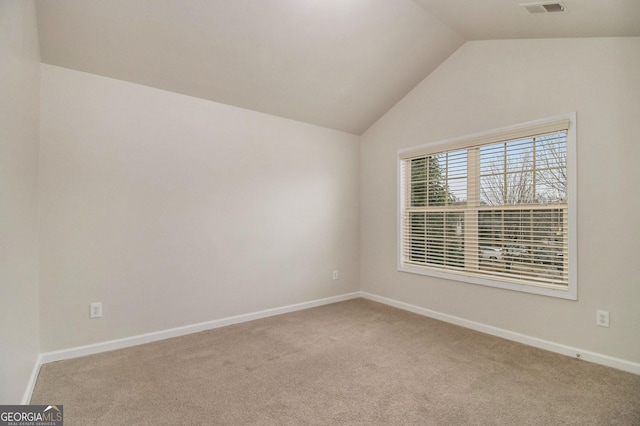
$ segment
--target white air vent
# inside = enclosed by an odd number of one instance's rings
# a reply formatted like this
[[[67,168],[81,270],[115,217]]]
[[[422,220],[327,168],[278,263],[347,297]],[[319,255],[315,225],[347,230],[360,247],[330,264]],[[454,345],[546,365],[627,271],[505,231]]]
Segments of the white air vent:
[[[563,12],[567,9],[565,7],[562,3],[556,2],[545,2],[543,3],[533,3],[521,4],[529,13],[533,14],[544,13]]]
[[[551,3],[547,4],[543,4],[543,6],[547,12],[563,12],[565,9],[564,5],[560,3]]]

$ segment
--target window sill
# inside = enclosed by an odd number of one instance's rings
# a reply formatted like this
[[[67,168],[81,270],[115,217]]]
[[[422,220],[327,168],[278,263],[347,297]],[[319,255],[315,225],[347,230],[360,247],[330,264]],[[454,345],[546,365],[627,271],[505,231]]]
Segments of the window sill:
[[[524,284],[500,280],[479,277],[469,275],[463,272],[446,271],[400,264],[397,271],[421,275],[473,284],[486,286],[539,295],[565,299],[570,300],[577,300],[577,297],[575,285],[571,286],[571,279],[568,287],[540,284]]]

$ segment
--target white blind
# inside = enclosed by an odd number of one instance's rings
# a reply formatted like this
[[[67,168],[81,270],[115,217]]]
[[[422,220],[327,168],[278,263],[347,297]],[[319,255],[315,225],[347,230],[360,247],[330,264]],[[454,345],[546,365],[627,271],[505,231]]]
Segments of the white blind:
[[[522,284],[559,288],[568,286],[568,217],[566,143],[568,122],[540,129],[534,134],[513,132],[509,140],[484,137],[484,144],[475,139],[465,148],[455,148],[446,151],[401,155],[401,168],[403,191],[402,210],[402,261],[406,265],[428,268]]]

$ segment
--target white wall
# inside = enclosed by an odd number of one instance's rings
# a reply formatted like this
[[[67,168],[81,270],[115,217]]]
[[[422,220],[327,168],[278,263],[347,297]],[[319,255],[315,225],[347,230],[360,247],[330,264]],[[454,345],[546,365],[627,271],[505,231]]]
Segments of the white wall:
[[[16,404],[21,402],[39,351],[38,314],[38,196],[37,187],[39,99],[40,93],[40,61],[35,18],[35,9],[32,1],[4,0],[0,2],[0,355],[0,404]]]
[[[361,288],[365,291],[484,324],[634,362],[640,362],[640,246],[640,203],[638,195],[640,145],[637,140],[640,129],[640,38],[620,39],[571,39],[468,42],[365,133],[361,142]],[[396,272],[397,186],[396,163],[398,149],[566,113],[577,111],[578,131],[578,302]],[[600,328],[595,325],[596,308],[611,311],[611,328]]]
[[[42,64],[41,153],[41,345],[44,352],[125,337],[357,291],[359,279],[358,218],[358,138],[353,135],[116,80]],[[89,302],[103,302],[104,318],[89,320]],[[333,269],[340,271],[340,280],[332,280]]]

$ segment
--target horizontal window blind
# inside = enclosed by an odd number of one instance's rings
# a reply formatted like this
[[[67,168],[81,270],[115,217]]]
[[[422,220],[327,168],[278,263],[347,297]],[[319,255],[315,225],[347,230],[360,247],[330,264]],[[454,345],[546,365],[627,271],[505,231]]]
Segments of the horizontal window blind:
[[[454,149],[433,152],[433,148],[401,154],[401,254],[403,264],[513,283],[564,289],[568,284],[568,259],[567,138],[568,121],[558,121],[526,132],[522,129],[512,132],[512,139],[491,135],[472,139],[471,144],[463,148],[454,143]]]

